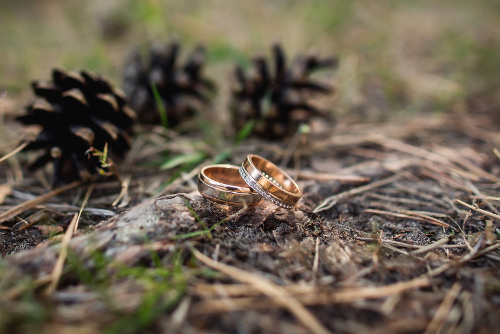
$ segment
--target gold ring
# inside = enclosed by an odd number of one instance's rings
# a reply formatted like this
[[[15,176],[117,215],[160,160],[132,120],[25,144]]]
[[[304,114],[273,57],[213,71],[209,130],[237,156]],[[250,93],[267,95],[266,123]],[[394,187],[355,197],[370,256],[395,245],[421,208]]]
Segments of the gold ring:
[[[239,170],[240,175],[249,186],[267,200],[279,206],[290,209],[293,207],[302,196],[302,192],[297,184],[288,174],[271,162],[257,155],[249,154]]]
[[[261,195],[250,188],[248,186],[240,176],[238,172],[238,166],[222,164],[220,165],[212,165],[204,167],[198,175],[198,191],[206,198],[218,202],[230,205],[244,205],[246,204],[250,206],[256,205],[262,201]]]

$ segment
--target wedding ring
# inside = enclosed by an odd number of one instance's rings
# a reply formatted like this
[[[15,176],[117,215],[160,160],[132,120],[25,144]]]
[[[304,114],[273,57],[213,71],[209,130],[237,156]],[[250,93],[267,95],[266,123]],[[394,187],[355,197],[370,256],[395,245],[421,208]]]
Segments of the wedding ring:
[[[220,165],[212,165],[204,167],[198,175],[198,190],[204,197],[213,201],[230,205],[243,205],[245,204],[251,206],[256,205],[262,201],[261,195],[250,188],[248,186],[240,176],[238,172],[238,166],[222,164]]]
[[[239,170],[240,175],[249,186],[267,200],[279,206],[290,209],[293,207],[302,196],[302,192],[297,184],[288,174],[271,162],[257,155],[249,154]]]

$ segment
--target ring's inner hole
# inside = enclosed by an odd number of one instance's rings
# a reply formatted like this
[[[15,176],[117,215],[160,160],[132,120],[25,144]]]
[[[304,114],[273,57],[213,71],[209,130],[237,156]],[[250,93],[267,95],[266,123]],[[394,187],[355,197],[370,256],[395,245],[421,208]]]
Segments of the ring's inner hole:
[[[205,169],[204,174],[209,178],[215,181],[229,185],[248,188],[248,186],[245,182],[241,177],[238,170],[238,167],[213,167]]]
[[[252,161],[256,168],[258,169],[269,177],[273,179],[279,183],[284,189],[290,192],[294,193],[298,192],[298,190],[289,178],[284,175],[279,169],[279,168],[270,162],[258,157],[252,157]]]

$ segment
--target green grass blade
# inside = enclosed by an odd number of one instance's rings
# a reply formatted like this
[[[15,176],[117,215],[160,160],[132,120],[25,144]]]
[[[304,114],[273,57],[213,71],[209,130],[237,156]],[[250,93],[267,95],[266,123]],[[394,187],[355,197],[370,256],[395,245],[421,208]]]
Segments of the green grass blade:
[[[180,165],[189,164],[200,162],[204,159],[205,159],[206,155],[204,152],[192,152],[194,153],[190,153],[182,154],[168,158],[160,167],[161,170],[165,170],[180,166]]]
[[[161,97],[155,84],[153,84],[155,83],[151,84],[151,87],[158,109],[162,126],[166,129],[168,129],[169,124],[168,123],[167,111],[164,103]]]

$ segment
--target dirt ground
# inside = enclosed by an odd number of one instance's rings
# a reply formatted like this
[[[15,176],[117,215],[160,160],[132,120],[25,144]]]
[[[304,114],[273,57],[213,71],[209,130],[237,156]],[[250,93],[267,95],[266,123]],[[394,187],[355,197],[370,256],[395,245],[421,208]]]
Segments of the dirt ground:
[[[180,134],[173,129],[137,127],[131,151],[118,165],[123,184],[112,178],[86,185],[78,182],[52,189],[50,168],[28,174],[26,166],[37,154],[18,153],[0,163],[0,333],[163,333],[493,333],[500,323],[500,152],[500,128],[496,50],[500,50],[500,39],[492,33],[498,25],[498,6],[486,1],[483,7],[445,1],[438,6],[427,2],[417,5],[355,1],[352,6],[317,1],[312,6],[239,2],[228,7],[193,3],[114,1],[104,7],[92,1],[78,14],[73,1],[64,6],[48,0],[30,8],[8,3],[0,17],[10,27],[7,12],[24,24],[19,31],[25,42],[19,44],[2,31],[0,41],[7,46],[5,61],[0,62],[0,90],[8,93],[0,102],[2,157],[17,147],[23,129],[14,119],[30,101],[29,83],[33,78],[46,78],[52,66],[85,67],[104,73],[119,82],[120,64],[132,46],[177,37],[189,45],[203,37],[209,49],[207,72],[220,84],[218,97],[210,113],[217,121],[196,120],[202,130]],[[334,49],[341,62],[338,71],[322,78],[336,87],[336,97],[317,102],[332,109],[333,121],[311,119],[311,131],[278,142],[252,136],[235,145],[227,120],[228,73],[234,63],[266,48],[280,38],[291,55],[311,48],[327,54]],[[224,162],[240,165],[248,153],[259,154],[284,167],[298,182],[304,194],[294,210],[281,209],[265,202],[255,208],[234,208],[206,201],[197,191],[196,176],[201,167],[211,163],[224,151]],[[168,158],[202,151],[204,159],[165,170],[158,168]],[[25,45],[33,45],[33,57],[15,57]],[[40,25],[39,39],[35,39],[30,19]],[[74,216],[81,211],[77,230],[73,234]],[[88,36],[81,36],[81,25],[90,27]],[[54,45],[66,50],[55,56]],[[52,30],[63,32],[49,37]]]
[[[418,117],[398,123],[370,124],[345,124],[335,135],[311,143],[299,148],[301,168],[295,170],[305,195],[294,211],[280,209],[269,203],[241,212],[226,206],[209,202],[194,192],[186,198],[194,211],[187,210],[184,204],[165,204],[159,214],[162,218],[152,225],[142,226],[144,217],[152,217],[133,206],[127,214],[92,227],[100,218],[88,214],[89,226],[78,234],[100,246],[82,251],[82,239],[76,238],[69,248],[83,261],[79,265],[97,277],[89,280],[70,260],[53,297],[43,297],[44,283],[57,257],[57,247],[43,244],[32,251],[5,258],[10,269],[4,276],[5,307],[14,306],[14,317],[3,321],[7,328],[29,330],[41,324],[45,330],[69,331],[81,326],[91,333],[102,327],[112,332],[128,328],[129,332],[159,332],[175,328],[175,332],[261,332],[282,333],[329,332],[350,333],[387,331],[399,333],[436,332],[492,332],[499,322],[499,225],[496,206],[499,162],[485,136],[498,137],[476,118],[451,119],[446,114],[435,117]],[[13,282],[24,276],[34,280],[37,305],[46,311],[38,321],[24,319],[22,294]],[[2,225],[11,228],[1,236],[10,243],[3,246],[9,252],[29,248],[44,239],[39,230],[15,231],[13,222]],[[279,154],[274,146],[252,140],[253,150],[271,158]],[[211,234],[175,239],[203,229],[193,217],[193,211],[209,227],[216,225]],[[117,269],[116,263],[123,263],[138,271]],[[234,153],[234,160],[244,156],[245,148]],[[127,300],[121,307],[110,305],[119,300]],[[152,317],[141,321],[140,312],[145,312]],[[300,306],[298,311],[290,306],[292,300]],[[159,267],[172,273],[163,277]],[[272,289],[283,288],[283,296]],[[121,218],[127,223],[118,227]],[[153,207],[147,201],[142,207]],[[115,237],[107,235],[111,228]],[[19,235],[36,237],[23,239]]]

